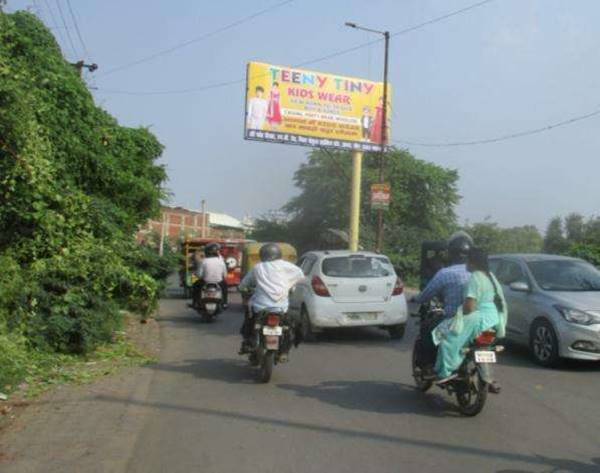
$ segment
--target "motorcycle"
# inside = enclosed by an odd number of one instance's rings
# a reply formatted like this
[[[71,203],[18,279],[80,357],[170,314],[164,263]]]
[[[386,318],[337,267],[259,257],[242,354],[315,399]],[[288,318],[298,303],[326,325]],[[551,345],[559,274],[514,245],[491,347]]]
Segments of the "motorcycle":
[[[495,331],[484,331],[472,343],[463,349],[465,357],[457,372],[457,377],[445,383],[437,386],[451,394],[456,396],[459,410],[464,416],[475,416],[481,412],[486,402],[488,391],[488,383],[485,371],[488,365],[497,362],[497,353],[502,352],[504,347],[496,343]],[[439,304],[431,303],[422,305],[418,313],[412,315],[419,318],[419,333],[414,342],[412,358],[412,371],[417,389],[423,392],[428,391],[434,383],[433,366],[437,353],[437,348],[430,342],[431,332],[441,321],[444,316],[443,308]]]
[[[274,311],[262,311],[254,316],[253,334],[251,340],[251,346],[249,355],[249,359],[251,366],[258,367],[258,380],[264,383],[268,383],[271,378],[274,366],[288,361],[288,354],[294,339],[294,328],[289,317],[286,313]]]
[[[200,298],[197,310],[200,315],[203,322],[212,322],[223,309],[223,297],[222,290],[219,284],[207,283],[202,288],[200,294]]]

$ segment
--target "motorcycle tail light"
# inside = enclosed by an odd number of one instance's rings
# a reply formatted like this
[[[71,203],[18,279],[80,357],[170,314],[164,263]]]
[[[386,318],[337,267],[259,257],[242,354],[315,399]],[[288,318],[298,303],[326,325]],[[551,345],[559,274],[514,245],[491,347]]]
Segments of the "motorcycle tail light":
[[[323,297],[330,297],[330,295],[329,291],[327,287],[319,276],[314,276],[312,279],[311,284],[312,288],[316,295]]]
[[[392,296],[398,296],[402,294],[404,290],[404,285],[401,279],[399,278],[397,278],[394,289],[392,293]]]
[[[278,315],[274,314],[269,314],[267,317],[267,325],[271,327],[274,327],[279,326],[280,318]]]
[[[492,345],[495,340],[496,336],[495,332],[491,331],[485,331],[477,337],[475,341],[477,346],[487,346]]]

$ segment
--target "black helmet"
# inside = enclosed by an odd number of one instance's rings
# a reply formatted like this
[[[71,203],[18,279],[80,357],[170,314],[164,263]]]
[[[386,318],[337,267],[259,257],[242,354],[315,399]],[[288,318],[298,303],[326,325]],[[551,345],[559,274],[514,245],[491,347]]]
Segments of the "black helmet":
[[[451,236],[448,241],[448,255],[451,264],[458,264],[465,263],[470,250],[473,245],[473,240],[470,235],[463,231],[458,231]]]
[[[274,261],[282,258],[282,253],[280,248],[278,244],[272,243],[268,243],[261,246],[259,254],[261,261],[264,262]]]
[[[205,246],[204,251],[206,257],[215,257],[219,255],[219,252],[221,248],[219,244],[212,242],[214,243],[210,243]]]

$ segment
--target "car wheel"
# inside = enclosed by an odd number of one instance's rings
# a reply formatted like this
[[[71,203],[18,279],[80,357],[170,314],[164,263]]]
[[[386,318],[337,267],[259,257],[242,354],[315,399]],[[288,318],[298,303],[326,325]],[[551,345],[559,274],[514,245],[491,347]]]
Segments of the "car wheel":
[[[402,339],[405,333],[405,324],[396,324],[398,325],[394,325],[387,327],[390,337],[393,340],[397,340]]]
[[[317,338],[312,326],[309,315],[307,309],[303,305],[301,312],[301,323],[302,337],[305,342],[316,342]]]
[[[558,339],[554,329],[550,323],[544,319],[537,319],[532,325],[530,333],[530,349],[535,361],[540,365],[546,367],[551,367],[556,365],[559,360],[559,350]]]

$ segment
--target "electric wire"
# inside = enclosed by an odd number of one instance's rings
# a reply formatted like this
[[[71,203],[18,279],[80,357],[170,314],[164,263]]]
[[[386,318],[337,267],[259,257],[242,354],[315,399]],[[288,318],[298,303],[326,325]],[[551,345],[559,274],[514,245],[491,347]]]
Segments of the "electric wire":
[[[295,0],[285,0],[264,9],[242,18],[224,26],[187,41],[178,44],[169,48],[157,52],[142,58],[123,65],[111,68],[99,76],[102,77],[118,72],[143,63],[151,61],[157,58],[171,53],[177,50],[209,38],[215,35],[229,30],[260,16],[272,11],[285,5],[293,2]]]
[[[591,112],[573,117],[554,123],[537,128],[498,136],[491,138],[468,141],[444,142],[433,143],[403,140],[392,140],[392,142],[410,146],[433,147],[437,148],[454,147],[482,145],[500,142],[525,137],[549,131],[553,129],[573,124],[574,123],[592,118],[596,116],[600,115],[600,109]]]
[[[147,95],[158,95],[181,94],[194,93],[241,83],[245,83],[245,78],[236,80],[219,82],[195,88],[166,90],[160,91],[130,91],[98,88],[98,92],[136,96]],[[404,35],[429,25],[439,22],[468,11],[482,6],[496,0],[483,0],[468,6],[428,20],[418,24],[395,32],[390,35],[397,36]],[[347,54],[383,41],[380,38],[369,41],[319,57],[296,64],[292,67],[301,67],[321,62],[343,55]],[[100,76],[101,77],[110,73],[109,71]]]
[[[63,11],[61,5],[60,0],[55,0],[55,2],[58,8],[59,14],[66,32],[67,37],[73,53],[74,54],[74,58],[77,59],[78,54],[76,49],[71,35],[70,30],[67,25]]]
[[[53,23],[55,26],[57,30],[58,34],[60,38],[60,44],[64,45],[66,49],[66,47],[67,43],[64,36],[62,29],[60,27],[53,10],[50,6],[48,0],[43,0],[47,10],[48,10]]]
[[[72,7],[71,0],[67,0],[67,4],[73,24],[75,28],[76,33],[80,42],[81,43],[84,54],[87,59],[91,59],[85,42],[82,35],[75,15]]]

